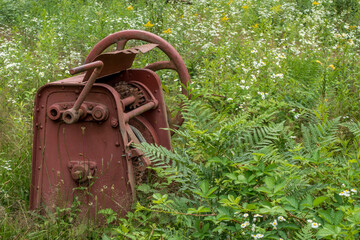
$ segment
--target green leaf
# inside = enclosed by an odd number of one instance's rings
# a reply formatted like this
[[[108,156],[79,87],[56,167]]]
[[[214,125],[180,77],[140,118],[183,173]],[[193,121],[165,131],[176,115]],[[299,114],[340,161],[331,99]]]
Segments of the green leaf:
[[[111,238],[110,238],[105,234],[102,235],[102,240],[111,240]]]
[[[269,176],[265,177],[264,181],[268,188],[269,189],[273,189],[275,185],[275,181],[273,177],[267,177]]]
[[[334,216],[333,219],[334,219],[333,222],[334,225],[339,225],[342,220],[344,216],[344,213],[342,211],[338,211],[334,213],[333,216]]]
[[[317,236],[320,237],[324,237],[331,236],[335,238],[336,238],[339,233],[341,232],[341,228],[338,226],[331,225],[329,224],[325,224],[325,226],[317,232]]]
[[[313,202],[313,206],[316,207],[329,198],[325,196],[319,196],[321,197],[317,197]]]
[[[282,226],[282,228],[287,229],[295,230],[299,230],[300,228],[297,224],[291,223],[283,223]]]
[[[322,218],[328,222],[328,223],[333,224],[333,219],[330,213],[330,210],[319,210],[318,212],[321,218]]]
[[[209,182],[205,180],[200,183],[200,190],[202,191],[194,190],[193,192],[199,195],[204,198],[215,198],[216,196],[211,194],[214,193],[218,188],[219,187],[214,187],[210,189],[209,188]]]
[[[310,209],[312,208],[313,198],[309,195],[307,195],[305,199],[303,199],[300,203],[301,208],[299,209],[301,210],[305,208],[310,208]]]
[[[208,192],[209,188],[209,182],[207,181],[202,181],[200,184],[200,188],[203,194],[204,192],[206,194]]]
[[[334,193],[334,197],[336,200],[340,205],[343,204],[343,200],[341,196],[340,197],[338,193]]]
[[[266,187],[260,187],[255,190],[259,192],[264,192],[269,194],[272,193],[272,190],[271,190]]]
[[[189,208],[187,212],[187,213],[191,214],[210,212],[212,211],[208,208],[203,206],[201,206],[197,209],[193,208]]]
[[[213,195],[212,195],[218,188],[218,187],[214,187],[210,189],[207,193],[206,197],[209,198],[213,198],[217,196]]]
[[[123,225],[121,225],[121,228],[122,232],[127,233],[129,232],[129,229]]]
[[[284,181],[279,184],[275,186],[274,191],[274,193],[276,193],[280,191],[281,190],[286,186],[287,182],[285,179]]]
[[[149,193],[150,192],[152,188],[147,184],[142,184],[138,186],[137,185],[137,190],[141,191],[145,193]]]
[[[295,197],[286,197],[287,202],[293,207],[296,209],[298,209],[299,203]]]
[[[239,184],[248,183],[248,182],[244,175],[238,175],[237,180],[236,179],[235,184]]]
[[[246,212],[249,211],[257,209],[257,206],[254,204],[252,204],[244,203],[242,206]]]
[[[164,84],[162,84],[162,87],[165,93],[169,94],[169,90],[167,86]]]
[[[355,208],[355,210],[353,211],[351,216],[347,218],[349,219],[348,220],[355,224],[360,224],[360,208]]]

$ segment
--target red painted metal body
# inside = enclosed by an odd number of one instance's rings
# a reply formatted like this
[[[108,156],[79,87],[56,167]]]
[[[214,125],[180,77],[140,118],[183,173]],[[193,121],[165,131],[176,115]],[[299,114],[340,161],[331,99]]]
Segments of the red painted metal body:
[[[135,186],[139,181],[138,177],[151,163],[133,144],[144,142],[153,143],[171,149],[170,140],[169,122],[160,79],[154,71],[167,68],[176,70],[183,84],[189,84],[189,76],[181,57],[171,45],[156,35],[142,31],[131,30],[120,32],[109,36],[96,45],[87,58],[85,64],[69,71],[73,74],[84,72],[80,75],[47,84],[40,88],[36,96],[34,111],[34,133],[30,209],[52,209],[56,206],[61,207],[69,207],[77,198],[82,204],[82,214],[94,217],[100,209],[111,208],[122,215],[129,210],[135,196]],[[156,47],[162,49],[171,60],[148,65],[145,69],[130,69],[136,54],[149,51]],[[129,49],[123,50],[127,40],[138,39],[152,43]],[[118,47],[116,51],[102,54],[103,50],[115,42]],[[175,119],[175,124],[179,125],[183,122],[179,113]],[[188,95],[184,87],[182,93]]]

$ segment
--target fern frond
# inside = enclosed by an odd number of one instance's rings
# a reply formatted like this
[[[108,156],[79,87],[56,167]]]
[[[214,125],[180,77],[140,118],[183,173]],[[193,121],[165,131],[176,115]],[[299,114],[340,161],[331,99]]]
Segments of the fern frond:
[[[242,143],[247,151],[251,151],[252,152],[270,145],[276,140],[277,140],[284,128],[284,122],[283,122],[271,127],[266,126],[257,128],[255,128],[245,133],[240,141],[242,140]]]
[[[321,146],[325,146],[329,143],[333,142],[337,137],[337,131],[340,124],[340,119],[339,117],[332,120],[328,120],[322,123],[312,124],[308,125],[310,126],[301,125],[301,130],[303,137],[303,143],[306,149],[310,151],[314,151],[319,145]]]
[[[360,138],[360,122],[346,122],[348,123],[343,123],[342,126],[347,127],[352,134],[357,138]]]
[[[314,239],[315,237],[315,236],[311,230],[312,230],[311,225],[309,224],[305,225],[301,230],[301,232],[296,233],[296,240],[307,240]]]

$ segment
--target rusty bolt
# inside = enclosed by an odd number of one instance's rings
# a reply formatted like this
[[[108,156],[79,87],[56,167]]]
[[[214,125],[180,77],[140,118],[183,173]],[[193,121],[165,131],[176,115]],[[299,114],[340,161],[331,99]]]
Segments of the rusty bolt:
[[[103,121],[107,119],[108,115],[108,109],[104,106],[98,106],[94,107],[94,108],[92,112],[92,117],[97,121]]]
[[[111,122],[111,126],[114,128],[116,128],[118,125],[118,121],[116,120],[118,119],[112,118]]]
[[[77,164],[79,165],[75,165],[71,170],[71,175],[73,179],[74,180],[80,183],[85,181],[87,180],[90,173],[89,170],[89,166],[86,164]]]
[[[115,146],[120,146],[120,144],[117,140],[115,143]]]
[[[103,114],[101,110],[97,109],[97,110],[93,112],[93,116],[97,119],[98,119],[102,118]]]

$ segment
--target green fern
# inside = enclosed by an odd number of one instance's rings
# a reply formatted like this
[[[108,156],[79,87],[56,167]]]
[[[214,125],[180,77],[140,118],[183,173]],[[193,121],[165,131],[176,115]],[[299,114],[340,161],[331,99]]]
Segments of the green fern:
[[[242,136],[239,140],[239,146],[243,146],[243,148],[246,152],[250,153],[257,152],[258,150],[266,147],[273,144],[279,137],[281,133],[284,129],[284,122],[283,122],[270,127],[267,126],[250,129],[242,134]]]
[[[352,134],[357,138],[360,138],[360,122],[350,122],[346,123],[343,123],[342,126],[347,127]]]
[[[297,232],[295,233],[296,237],[295,239],[298,240],[306,240],[315,239],[315,236],[313,232],[312,231],[311,225],[309,224],[305,225],[301,230],[301,232]]]
[[[303,143],[306,149],[310,152],[315,151],[318,147],[319,146],[327,146],[328,143],[334,142],[337,137],[337,134],[338,128],[340,124],[340,119],[338,116],[338,118],[331,120],[327,120],[323,123],[311,124],[309,126],[301,125],[301,130],[303,138]]]

